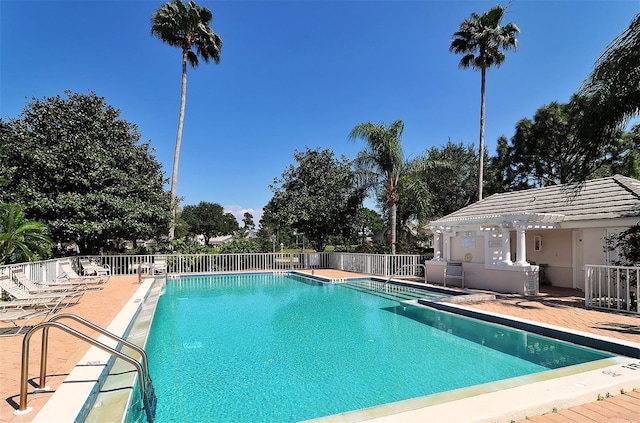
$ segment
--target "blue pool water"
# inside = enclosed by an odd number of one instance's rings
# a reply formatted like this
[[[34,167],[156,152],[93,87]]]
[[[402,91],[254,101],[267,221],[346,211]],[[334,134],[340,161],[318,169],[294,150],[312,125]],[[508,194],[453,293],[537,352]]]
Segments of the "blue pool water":
[[[166,293],[160,298],[146,348],[158,401],[156,422],[195,421],[220,422],[293,422],[543,371],[604,358],[611,355],[443,312],[399,302],[399,296],[368,292],[361,284],[326,284],[302,278],[268,274],[189,276],[167,281]]]

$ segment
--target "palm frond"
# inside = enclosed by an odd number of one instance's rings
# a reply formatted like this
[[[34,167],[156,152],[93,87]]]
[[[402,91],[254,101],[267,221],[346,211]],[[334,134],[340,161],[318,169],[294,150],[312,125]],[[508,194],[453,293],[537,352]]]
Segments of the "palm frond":
[[[480,15],[474,13],[460,24],[459,30],[454,33],[450,46],[450,51],[463,56],[459,63],[460,68],[486,69],[492,66],[499,66],[505,61],[505,56],[502,50],[517,49],[517,35],[520,31],[516,24],[510,23],[501,28],[501,23],[505,10],[503,6],[497,5]]]
[[[592,117],[600,117],[602,126],[618,127],[626,125],[632,117],[640,112],[640,13],[633,18],[629,26],[616,37],[605,49],[596,62],[593,72],[583,83],[579,90],[579,94],[591,98],[589,106],[596,109]]]
[[[222,46],[222,38],[210,28],[213,17],[212,11],[191,1],[186,5],[180,0],[173,0],[162,5],[152,14],[151,34],[168,44],[175,47],[180,47],[187,55],[187,60],[192,67],[198,67],[200,57],[206,62],[212,60],[218,64],[220,60],[220,53]]]

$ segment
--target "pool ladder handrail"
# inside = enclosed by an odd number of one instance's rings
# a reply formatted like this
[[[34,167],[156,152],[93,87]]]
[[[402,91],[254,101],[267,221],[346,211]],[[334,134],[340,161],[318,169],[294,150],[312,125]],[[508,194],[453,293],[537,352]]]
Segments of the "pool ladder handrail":
[[[424,282],[426,285],[427,281],[427,272],[426,265],[422,263],[419,263],[415,264],[407,264],[403,265],[399,268],[390,276],[388,278],[384,283],[388,283],[396,276],[405,268],[410,267],[423,267],[424,271]]]
[[[141,398],[146,410],[149,399],[155,402],[155,398],[150,399],[146,398],[147,387],[151,387],[151,393],[154,397],[150,376],[148,370],[148,360],[146,352],[138,346],[74,314],[66,313],[54,316],[47,321],[37,324],[25,333],[22,344],[22,354],[19,407],[15,414],[24,414],[28,412],[27,403],[29,348],[30,340],[34,333],[41,329],[43,330],[41,353],[39,389],[46,390],[46,373],[48,342],[48,332],[50,327],[56,327],[114,356],[130,363],[136,368],[140,390]],[[130,356],[96,340],[77,330],[56,321],[64,318],[68,318],[84,325],[117,342],[122,345],[132,349],[140,354],[142,364]],[[155,414],[155,410],[147,410],[148,414]],[[153,416],[147,415],[148,420],[152,422]]]

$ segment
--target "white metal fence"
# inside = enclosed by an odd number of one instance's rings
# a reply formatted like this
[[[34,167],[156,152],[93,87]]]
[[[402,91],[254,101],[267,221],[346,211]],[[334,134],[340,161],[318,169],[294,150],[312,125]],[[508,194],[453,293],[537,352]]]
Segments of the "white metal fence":
[[[423,276],[423,265],[427,257],[418,255],[397,255],[338,253],[249,253],[243,254],[146,255],[88,256],[68,257],[79,274],[83,273],[78,263],[80,258],[89,258],[102,265],[108,265],[112,275],[137,274],[148,270],[154,262],[164,258],[167,272],[181,274],[252,271],[291,270],[306,268],[317,268],[334,269],[383,276]],[[585,265],[585,307],[628,312],[638,314],[638,299],[640,295],[640,267],[609,266],[603,265]],[[64,276],[57,260],[41,261],[0,266],[0,274],[11,275],[11,269],[20,268],[31,280],[52,283]]]
[[[393,255],[371,254],[345,253],[332,253],[329,257],[329,268],[354,272],[371,274],[381,276],[389,276],[393,275],[402,276],[425,276],[421,273],[425,267],[420,266],[427,260],[427,256],[415,255]]]
[[[100,265],[108,266],[112,275],[140,274],[150,270],[153,264],[161,260],[165,261],[167,273],[186,274],[251,271],[288,270],[316,268],[328,268],[383,276],[398,275],[406,276],[421,275],[423,268],[417,265],[423,264],[426,257],[417,255],[390,255],[339,253],[247,253],[243,254],[134,255],[94,256],[78,256],[64,259],[70,261],[79,275],[83,274],[78,259],[88,258]],[[0,266],[0,274],[10,275],[13,268],[19,268],[32,280],[53,283],[65,275],[58,265],[58,260],[40,261]]]
[[[613,266],[603,265],[585,265],[585,307],[601,309],[621,311],[639,314],[638,305],[638,299],[640,295],[640,288],[638,282],[640,279],[640,267]]]
[[[167,267],[167,273],[204,273],[250,271],[271,270],[291,270],[301,268],[325,268],[329,266],[328,253],[243,253],[241,254],[186,254],[152,255],[100,256],[93,256],[89,258],[101,264],[109,265],[114,275],[134,274],[147,267],[160,259],[165,260]]]

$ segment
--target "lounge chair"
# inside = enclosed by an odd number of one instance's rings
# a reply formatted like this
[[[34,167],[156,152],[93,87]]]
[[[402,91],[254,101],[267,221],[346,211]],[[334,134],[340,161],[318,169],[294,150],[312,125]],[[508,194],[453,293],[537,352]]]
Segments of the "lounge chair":
[[[87,286],[80,284],[66,284],[62,283],[50,285],[37,282],[30,280],[23,271],[23,269],[12,269],[12,276],[25,290],[31,294],[54,293],[63,293],[75,291],[85,288]]]
[[[109,265],[100,265],[88,259],[80,259],[79,261],[85,276],[105,276],[110,275],[111,271]]]
[[[61,282],[66,283],[72,284],[95,285],[104,284],[108,280],[108,276],[81,276],[76,273],[72,266],[70,261],[66,260],[60,261],[58,263],[64,275],[58,278]]]
[[[157,274],[155,273],[166,274],[167,272],[167,263],[166,258],[162,257],[156,257],[150,268],[151,274]]]
[[[0,310],[0,321],[5,322],[9,322],[13,324],[15,328],[0,329],[0,337],[9,336],[14,336],[20,334],[23,329],[24,329],[31,318],[38,316],[47,316],[52,310],[37,310],[33,309],[29,310],[25,310],[20,308],[11,308],[9,309],[4,309]],[[16,322],[20,320],[24,321],[20,325]],[[17,327],[17,331],[12,330]]]
[[[78,303],[84,292],[80,291],[53,293],[31,294],[17,285],[8,275],[0,275],[0,288],[10,296],[16,299],[18,302],[10,301],[6,303],[11,306],[22,306],[27,305],[36,306],[41,306],[48,309],[52,309],[56,310],[62,307]]]

